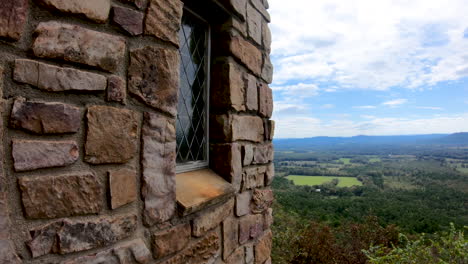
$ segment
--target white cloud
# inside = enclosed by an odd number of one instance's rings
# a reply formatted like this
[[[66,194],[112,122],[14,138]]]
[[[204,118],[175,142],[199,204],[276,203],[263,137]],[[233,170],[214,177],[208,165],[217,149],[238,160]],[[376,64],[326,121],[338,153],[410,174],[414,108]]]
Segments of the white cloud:
[[[382,103],[382,105],[393,107],[396,107],[403,104],[407,103],[408,100],[406,99],[397,99],[388,101]]]
[[[432,110],[445,110],[441,107],[437,107],[427,106],[417,106],[419,107],[415,107],[419,109]]]
[[[312,84],[303,83],[299,83],[294,85],[274,86],[271,87],[274,92],[279,92],[281,93],[283,97],[287,97],[283,100],[289,100],[287,101],[293,100],[295,101],[300,100],[318,95],[319,89],[318,85]]]
[[[369,105],[366,105],[362,106],[353,106],[353,108],[358,109],[374,109],[377,107],[375,106]]]
[[[325,104],[321,106],[321,108],[326,109],[331,109],[335,107],[335,105],[333,104]]]

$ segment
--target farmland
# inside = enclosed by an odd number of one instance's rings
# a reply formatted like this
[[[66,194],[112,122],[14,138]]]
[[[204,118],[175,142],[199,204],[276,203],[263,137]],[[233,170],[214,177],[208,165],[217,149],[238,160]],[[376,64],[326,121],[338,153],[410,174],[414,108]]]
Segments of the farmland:
[[[344,187],[361,186],[362,184],[361,182],[356,179],[358,178],[352,177],[342,177],[320,176],[314,176],[294,175],[290,175],[286,178],[293,181],[295,185],[301,185],[316,186],[328,183],[331,183],[333,179],[337,179],[338,181],[337,187]]]

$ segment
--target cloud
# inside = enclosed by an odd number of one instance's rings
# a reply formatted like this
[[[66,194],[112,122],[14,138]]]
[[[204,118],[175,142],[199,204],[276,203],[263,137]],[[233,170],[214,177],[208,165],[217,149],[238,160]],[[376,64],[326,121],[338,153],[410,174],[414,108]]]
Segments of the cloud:
[[[408,100],[406,99],[394,99],[396,100],[392,100],[384,102],[381,104],[385,106],[396,107],[403,104],[407,103]]]
[[[323,109],[331,109],[335,107],[335,105],[333,104],[325,104],[320,107]]]
[[[299,100],[311,97],[318,95],[319,89],[318,85],[307,83],[300,83],[292,85],[274,86],[271,87],[272,89],[275,93],[279,93],[283,96],[290,100]]]
[[[419,109],[434,110],[445,110],[441,107],[437,107],[425,106],[418,106],[420,107],[415,107]]]
[[[360,109],[374,109],[377,107],[375,106],[369,105],[366,105],[362,106],[354,106],[351,108]]]

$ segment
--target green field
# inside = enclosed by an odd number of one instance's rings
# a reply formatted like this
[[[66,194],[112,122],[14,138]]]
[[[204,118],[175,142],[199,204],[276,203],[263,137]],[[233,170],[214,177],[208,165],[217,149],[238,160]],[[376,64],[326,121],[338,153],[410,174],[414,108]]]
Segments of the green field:
[[[295,175],[291,175],[286,178],[293,181],[295,185],[307,185],[311,186],[316,185],[320,185],[324,183],[329,182],[334,179],[338,179],[339,180],[338,187],[342,187],[361,186],[362,184],[361,182],[356,179],[358,178],[352,177],[342,177],[320,176],[311,176]]]
[[[374,162],[381,162],[381,159],[379,158],[371,158],[370,157],[369,162],[373,163]]]
[[[342,162],[344,163],[342,164],[348,165],[346,164],[350,164],[350,160],[352,159],[349,158],[342,158],[338,159]]]

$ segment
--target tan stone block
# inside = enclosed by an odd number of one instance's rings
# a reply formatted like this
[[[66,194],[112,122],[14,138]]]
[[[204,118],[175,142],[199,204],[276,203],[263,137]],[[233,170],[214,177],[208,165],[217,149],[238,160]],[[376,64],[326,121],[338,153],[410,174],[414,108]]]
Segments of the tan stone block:
[[[251,0],[252,5],[261,13],[264,19],[268,22],[270,22],[270,16],[264,3],[263,4],[263,0]]]
[[[256,142],[262,142],[264,137],[264,132],[263,121],[260,117],[256,116],[248,116],[232,115],[232,140],[235,141],[240,140],[244,140]]]
[[[268,163],[267,169],[265,175],[265,185],[270,186],[272,182],[275,174],[275,170],[274,163],[270,163],[269,165]]]
[[[0,36],[8,38],[14,40],[20,40],[27,18],[28,6],[28,0],[2,0],[0,7]]]
[[[126,46],[125,39],[105,33],[94,31],[75,25],[53,22],[40,22],[35,31],[37,36],[33,43],[32,48],[35,55],[42,58],[47,58],[62,59],[67,61],[85,64],[91,66],[97,67],[106,71],[115,72],[124,59]]]
[[[269,259],[271,254],[272,240],[272,235],[271,231],[270,231],[265,234],[255,246],[255,264],[264,264]]]
[[[229,49],[232,54],[236,57],[249,69],[258,76],[260,76],[262,71],[262,54],[260,50],[252,44],[245,40],[241,37],[232,37],[229,41]]]
[[[245,191],[236,195],[236,215],[238,216],[242,216],[246,215],[250,213],[250,205],[252,198],[252,192],[250,191]]]
[[[244,168],[242,186],[241,190],[243,191],[251,189],[258,187],[263,187],[264,184],[265,170],[263,167],[263,172],[257,167],[250,167],[248,168]]]
[[[75,174],[52,176],[20,177],[18,181],[22,196],[23,205],[26,217],[31,219],[46,218],[52,218],[99,213],[103,207],[101,199],[102,189],[95,176],[91,173],[84,173],[82,174]]]
[[[238,241],[239,225],[237,219],[233,218],[228,218],[222,223],[223,241],[223,260],[229,259],[228,258],[238,246]]]
[[[251,239],[255,239],[263,233],[263,216],[261,215],[247,215],[242,217],[241,217],[239,221],[239,242],[240,244],[244,244]]]
[[[228,61],[214,65],[212,74],[211,99],[211,107],[222,109],[231,108],[237,111],[245,111],[245,85],[243,75],[244,74],[236,63],[232,61]]]
[[[267,23],[264,22],[262,25],[262,43],[263,47],[267,53],[268,54],[270,54],[271,50],[271,47],[272,37],[270,29]]]
[[[253,164],[265,164],[270,162],[273,161],[274,150],[273,149],[273,144],[271,143],[266,143],[268,144],[259,145],[255,146],[254,149],[253,160]]]
[[[256,77],[250,74],[246,74],[244,81],[245,82],[246,92],[246,109],[250,111],[257,111],[258,109],[258,96],[257,81]]]
[[[124,105],[126,104],[126,81],[120,77],[115,75],[112,75],[108,77],[107,82],[107,95],[106,97],[107,101],[111,101],[118,102]]]
[[[15,171],[28,171],[42,168],[57,167],[61,167],[73,164],[78,160],[79,154],[78,144],[74,141],[53,141],[31,140],[12,140],[12,156],[13,158]]]
[[[114,6],[112,10],[113,10],[113,22],[119,25],[123,29],[133,36],[141,35],[143,32],[143,25],[144,15],[142,12],[136,11],[132,9],[116,6]]]
[[[246,245],[245,248],[245,263],[248,264],[253,264],[254,260],[254,249],[253,245]]]
[[[274,200],[274,198],[273,193],[271,189],[265,189],[263,190],[259,189],[255,189],[253,193],[251,207],[251,211],[256,214],[259,214],[264,212],[269,208],[270,208]]]
[[[39,0],[40,3],[47,6],[63,12],[68,13],[83,15],[90,19],[100,23],[103,23],[107,21],[109,15],[110,5],[110,0],[82,0],[78,1],[74,0]]]
[[[179,251],[185,248],[189,242],[191,237],[191,228],[190,224],[182,224],[165,231],[159,232],[153,235],[153,248],[154,256],[156,259],[164,257]]]
[[[222,4],[231,11],[233,11],[237,16],[243,20],[245,21],[247,0],[220,0],[219,2]]]
[[[248,35],[256,44],[261,45],[262,45],[262,22],[263,20],[261,14],[253,7],[249,4],[247,6],[247,31]]]
[[[130,65],[128,71],[128,88],[130,93],[134,95],[146,104],[174,116],[177,114],[177,108],[179,85],[179,55],[177,51],[171,49],[148,46],[143,48],[131,51],[130,58]]]
[[[244,264],[245,258],[245,256],[244,247],[239,247],[226,259],[225,263],[228,264]]]
[[[262,72],[261,76],[263,80],[269,84],[272,83],[273,79],[273,73],[274,69],[270,59],[269,56],[265,56],[264,58],[264,62],[262,68]]]
[[[138,127],[138,115],[134,111],[112,107],[104,106],[92,106],[88,108],[87,119],[87,125],[88,129],[85,146],[85,161],[93,164],[114,163],[125,163],[134,157],[137,149]]]
[[[221,176],[232,185],[232,186],[237,192],[240,188],[242,179],[242,168],[240,146],[235,143],[231,144],[214,144],[210,146],[210,163],[211,169]]]
[[[267,84],[262,83],[258,83],[258,88],[259,108],[259,112],[261,116],[268,118],[270,118],[272,114],[273,110],[273,96],[271,88],[269,88]]]
[[[121,169],[119,170],[113,170],[108,172],[109,177],[109,181],[111,202],[111,208],[115,209],[122,206],[132,202],[136,201],[137,197],[137,187],[136,178],[137,176],[135,171],[127,169]]]
[[[254,148],[252,145],[248,144],[249,145],[242,145],[242,160],[243,166],[247,166],[251,164],[253,160],[254,154]]]
[[[269,141],[273,140],[274,136],[275,128],[275,121],[271,120],[267,120],[264,122],[265,130],[265,140],[269,140]]]
[[[219,225],[222,221],[232,214],[234,205],[234,199],[230,199],[229,201],[221,205],[214,208],[207,209],[207,211],[205,211],[199,216],[193,220],[193,229],[192,231],[194,236],[200,237],[210,230],[214,228]]]
[[[153,36],[162,40],[170,42],[177,46],[179,45],[179,41],[178,34],[180,27],[181,20],[183,11],[183,3],[178,0],[151,0],[147,11],[145,23],[145,34]]]
[[[81,122],[81,114],[79,108],[63,103],[26,101],[26,99],[20,97],[14,101],[10,117],[10,125],[12,128],[21,129],[40,134],[71,133],[77,132],[79,130]]]
[[[268,208],[264,214],[264,225],[263,229],[266,230],[270,229],[270,228],[274,221],[273,214],[273,210],[272,208]]]
[[[204,236],[204,237],[188,247],[184,250],[175,256],[161,263],[164,264],[191,264],[210,263],[214,263],[216,258],[218,257],[218,251],[220,248],[220,239],[218,234],[216,231],[212,231]]]

